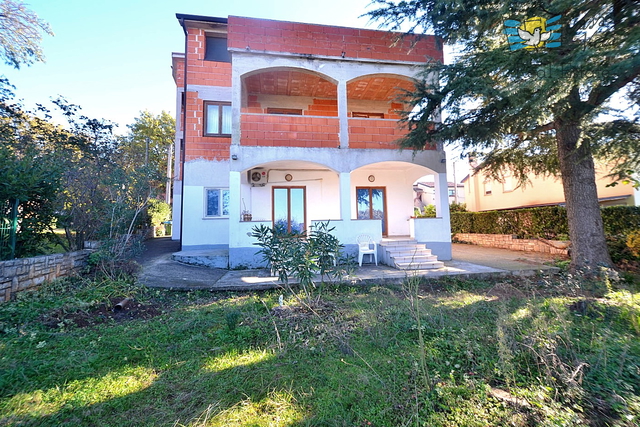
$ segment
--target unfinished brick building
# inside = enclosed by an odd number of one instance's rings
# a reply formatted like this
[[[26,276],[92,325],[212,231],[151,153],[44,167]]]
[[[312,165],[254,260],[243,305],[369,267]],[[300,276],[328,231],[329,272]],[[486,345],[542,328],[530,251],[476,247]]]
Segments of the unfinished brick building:
[[[183,250],[211,249],[219,254],[213,265],[235,267],[260,265],[254,242],[248,234],[257,223],[293,231],[305,230],[315,222],[329,220],[347,251],[354,250],[357,236],[368,233],[375,241],[412,240],[445,260],[451,258],[451,251],[445,155],[440,146],[415,154],[399,150],[395,141],[404,134],[397,121],[402,104],[396,99],[401,90],[413,88],[412,78],[426,61],[443,61],[442,46],[433,35],[417,40],[407,38],[397,42],[395,34],[379,31],[229,16],[225,18],[177,14],[185,35],[185,53],[173,53],[173,74],[177,87],[176,169],[174,187],[174,238],[181,239]],[[413,219],[413,182],[426,174],[435,177],[438,219]],[[379,259],[393,265],[393,261],[381,246]]]

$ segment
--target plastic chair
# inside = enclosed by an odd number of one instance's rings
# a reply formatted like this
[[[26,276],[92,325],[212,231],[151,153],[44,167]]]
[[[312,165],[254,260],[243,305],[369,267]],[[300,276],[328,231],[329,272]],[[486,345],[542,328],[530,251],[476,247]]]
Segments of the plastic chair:
[[[376,266],[378,265],[377,258],[377,244],[372,239],[369,235],[361,235],[357,237],[358,249],[359,252],[358,257],[359,266],[362,266],[362,263],[364,255],[372,255],[375,262]]]

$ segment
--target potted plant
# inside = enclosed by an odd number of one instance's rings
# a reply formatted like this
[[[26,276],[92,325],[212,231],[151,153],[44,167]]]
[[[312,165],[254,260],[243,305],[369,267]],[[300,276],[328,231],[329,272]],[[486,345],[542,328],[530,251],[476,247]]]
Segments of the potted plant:
[[[242,199],[243,208],[244,208],[241,214],[242,221],[245,222],[250,222],[252,219],[252,215],[249,210],[246,209],[246,205],[245,204],[244,199]]]

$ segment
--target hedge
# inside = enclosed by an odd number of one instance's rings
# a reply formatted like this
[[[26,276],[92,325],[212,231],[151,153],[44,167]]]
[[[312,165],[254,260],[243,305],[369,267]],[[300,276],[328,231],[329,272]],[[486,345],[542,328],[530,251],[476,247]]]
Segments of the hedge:
[[[559,206],[551,206],[538,208],[480,212],[451,212],[451,227],[453,233],[507,234],[514,235],[520,238],[539,238],[565,240],[569,233],[566,212],[566,208]],[[640,206],[614,206],[601,209],[604,224],[605,234],[611,236],[625,236],[632,232],[640,229]]]

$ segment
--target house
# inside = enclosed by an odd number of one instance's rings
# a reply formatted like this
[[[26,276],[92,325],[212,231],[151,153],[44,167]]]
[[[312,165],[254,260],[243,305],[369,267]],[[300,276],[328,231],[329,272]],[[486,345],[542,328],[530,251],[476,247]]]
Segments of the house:
[[[430,181],[418,181],[413,186],[416,200],[418,197],[423,205],[423,206],[435,204],[435,183]],[[447,182],[447,191],[449,204],[456,203],[462,204],[465,203],[465,197],[464,184],[461,183]]]
[[[412,78],[426,61],[443,61],[442,43],[433,36],[395,40],[396,34],[380,31],[230,16],[226,18],[176,14],[185,35],[185,52],[172,54],[172,69],[177,88],[176,161],[174,183],[174,238],[181,240],[182,250],[220,250],[231,268],[260,266],[261,262],[251,231],[256,225],[279,226],[293,232],[306,230],[316,222],[330,220],[336,236],[350,253],[357,252],[356,238],[364,233],[376,240],[408,238],[428,247],[442,260],[451,259],[451,248],[445,154],[441,146],[428,146],[423,152],[399,151],[395,141],[404,134],[397,122],[402,104],[397,102],[399,92],[413,87]],[[435,184],[437,218],[415,220],[410,218],[413,212],[413,181],[430,174]]]
[[[496,180],[489,177],[481,171],[476,172],[474,162],[470,162],[471,172],[462,181],[466,198],[466,206],[468,211],[484,211],[521,208],[528,208],[564,204],[565,200],[561,178],[553,176],[535,175],[529,176],[530,182],[525,186],[519,186],[517,180],[508,170],[503,176],[501,180]],[[636,200],[633,185],[620,183],[614,186],[609,186],[613,181],[606,177],[606,167],[596,166],[596,182],[599,201],[601,206],[632,205],[637,204],[640,200]]]

